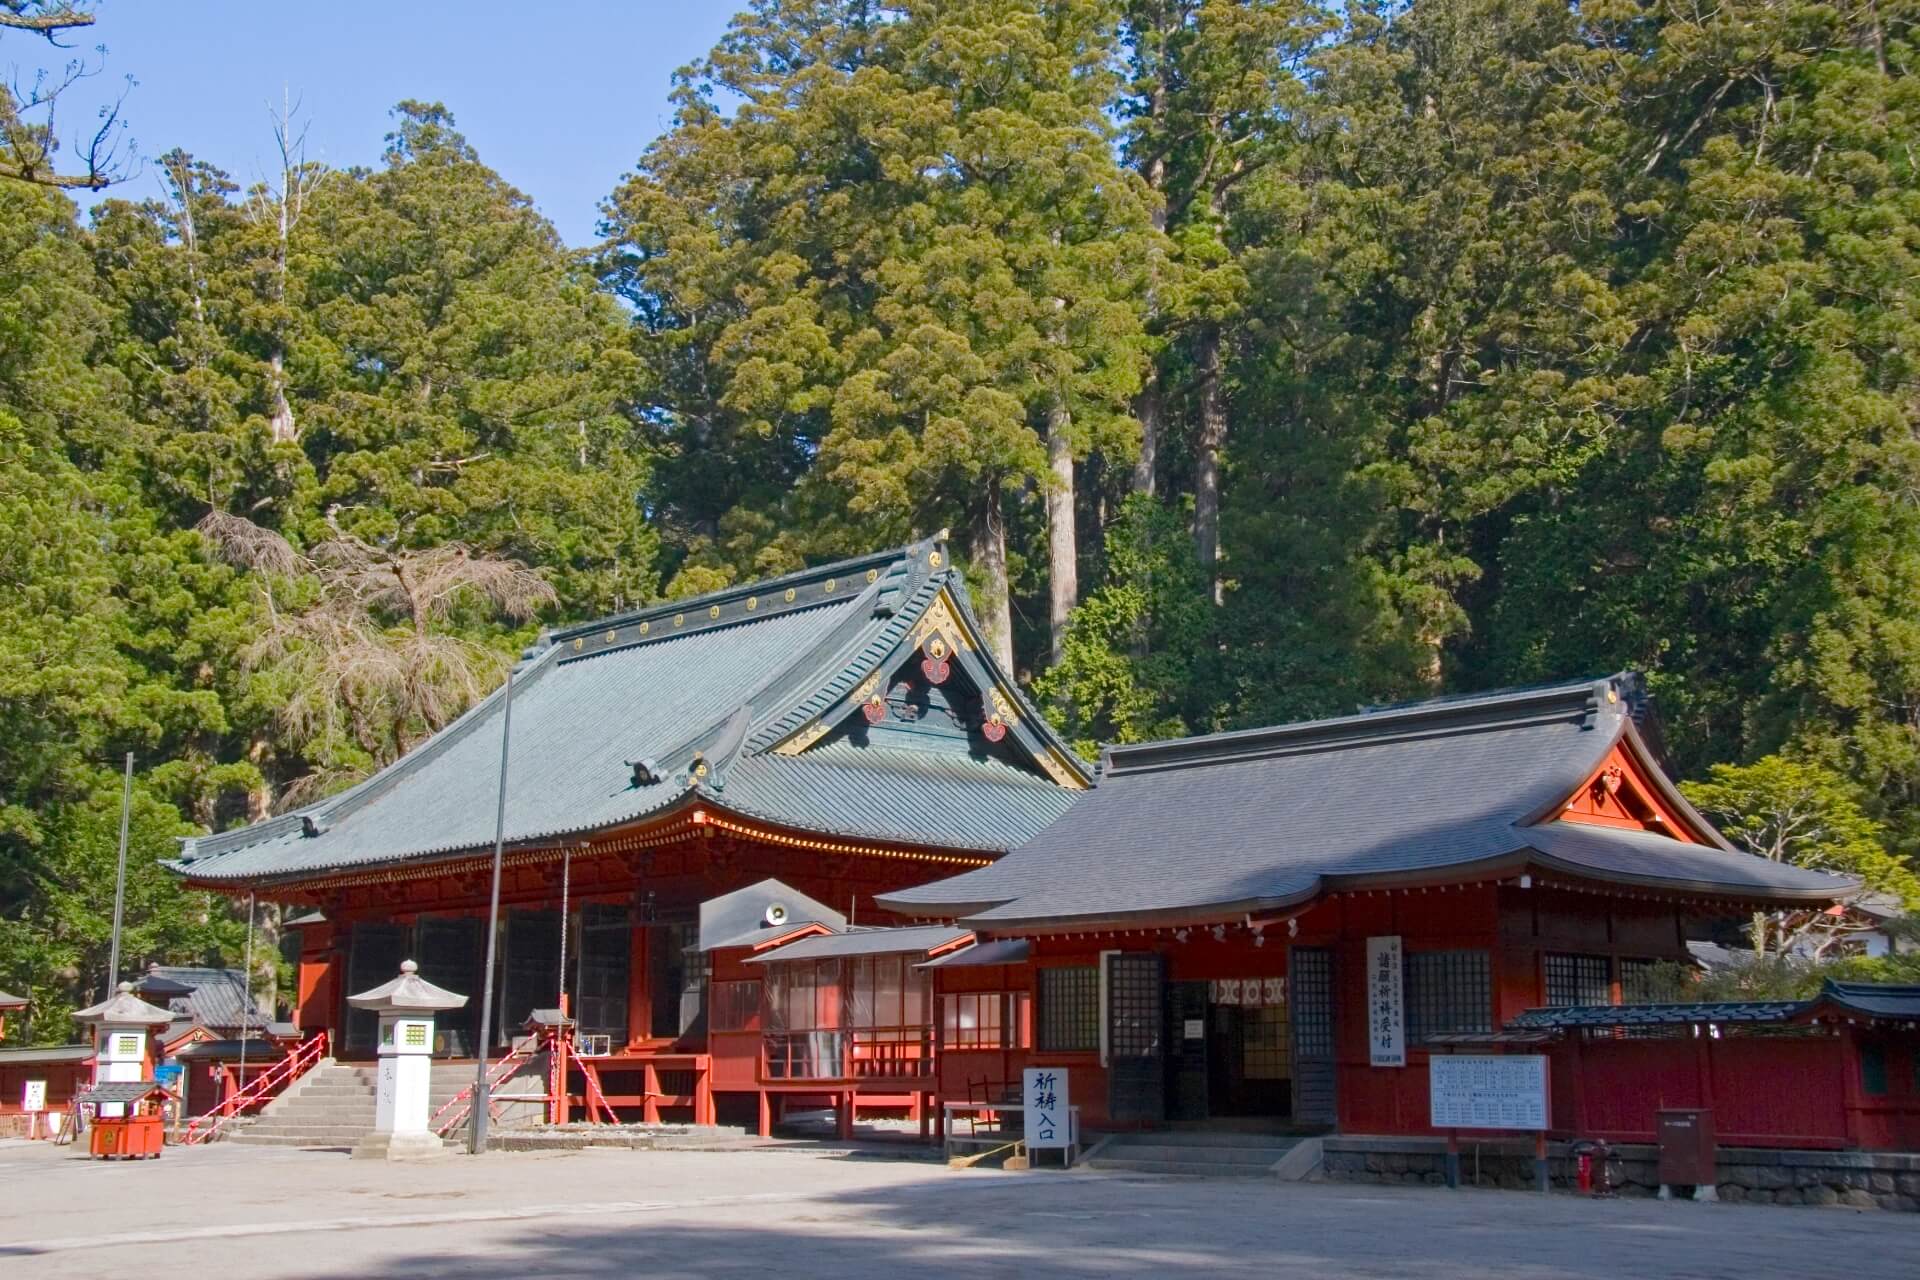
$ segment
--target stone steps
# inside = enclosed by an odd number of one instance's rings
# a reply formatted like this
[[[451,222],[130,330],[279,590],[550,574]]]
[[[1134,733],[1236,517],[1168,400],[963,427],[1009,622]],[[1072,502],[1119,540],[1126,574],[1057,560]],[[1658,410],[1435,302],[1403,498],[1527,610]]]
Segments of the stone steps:
[[[1285,1157],[1299,1139],[1283,1135],[1168,1131],[1114,1136],[1095,1149],[1082,1163],[1095,1170],[1180,1176],[1257,1178],[1269,1176],[1273,1166]]]
[[[377,1111],[376,1068],[369,1065],[326,1063],[316,1067],[263,1109],[259,1115],[230,1126],[224,1137],[240,1145],[332,1147],[351,1147],[374,1129]],[[437,1113],[473,1084],[474,1067],[470,1064],[436,1064],[431,1071],[428,1106],[429,1116]],[[515,1087],[526,1087],[515,1079]]]

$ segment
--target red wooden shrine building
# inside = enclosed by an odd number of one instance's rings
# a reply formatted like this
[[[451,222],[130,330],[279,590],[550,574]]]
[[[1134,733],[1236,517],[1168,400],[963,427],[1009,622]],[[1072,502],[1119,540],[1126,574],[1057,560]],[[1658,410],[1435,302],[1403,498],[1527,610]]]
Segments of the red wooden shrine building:
[[[1566,1132],[1617,1115],[1612,1137],[1647,1136],[1657,1100],[1751,1098],[1845,1085],[1840,1109],[1723,1117],[1722,1133],[1783,1145],[1897,1144],[1915,1107],[1912,1020],[1780,1017],[1766,1034],[1695,1023],[1720,1051],[1647,1074],[1653,1032],[1510,1026],[1530,1010],[1610,1008],[1645,997],[1652,978],[1721,920],[1844,897],[1851,883],[1734,851],[1679,794],[1661,767],[1640,682],[1628,676],[1377,709],[1344,718],[1108,750],[1096,771],[1063,746],[987,653],[943,544],[935,541],[554,633],[529,653],[515,681],[496,1045],[566,995],[578,1064],[566,1091],[570,1116],[721,1119],[766,1127],[794,1101],[834,1105],[845,1128],[863,1107],[930,1115],[932,1102],[992,1096],[1031,1064],[1066,1068],[1088,1129],[1245,1117],[1356,1134],[1428,1134],[1427,1058],[1445,1046],[1552,1041],[1556,1128]],[[341,796],[246,829],[190,841],[175,866],[193,885],[305,904],[297,1022],[343,1058],[370,1055],[372,1029],[343,1006],[411,956],[437,985],[478,992],[501,728],[498,694],[395,765]],[[1388,1066],[1369,1048],[1368,961],[1390,940],[1403,986],[1404,1053]],[[479,1000],[443,1027],[446,1056],[475,1055]],[[1634,1048],[1575,1050],[1604,1035]]]
[[[1344,718],[1108,750],[1095,789],[1037,838],[992,866],[881,897],[895,911],[973,931],[980,944],[930,964],[942,1018],[941,1093],[956,1098],[978,1080],[1010,1080],[1030,1064],[1065,1069],[1090,1129],[1252,1116],[1357,1135],[1439,1136],[1430,1126],[1427,1063],[1434,1051],[1548,1052],[1556,1134],[1651,1141],[1658,1106],[1715,1106],[1724,1142],[1806,1147],[1920,1147],[1920,991],[1736,1019],[1681,1006],[1657,1029],[1622,1007],[1647,1000],[1713,924],[1769,908],[1831,903],[1853,883],[1735,851],[1674,788],[1649,741],[1655,731],[1637,678],[1617,678],[1388,707]],[[1388,1014],[1372,1008],[1381,966],[1393,970]]]
[[[775,889],[745,902],[754,924],[777,902],[817,933],[902,921],[877,906],[878,895],[987,865],[1061,816],[1091,781],[1091,769],[1064,745],[988,653],[940,539],[555,632],[526,654],[514,682],[494,1056],[541,1010],[567,1004],[581,1065],[619,1116],[752,1119],[795,1091],[832,1102],[858,1090],[916,1109],[930,1084],[931,1046],[849,1054],[814,1051],[760,1063],[714,1059],[713,1043],[739,1045],[742,953],[702,936],[702,904],[772,879]],[[304,1037],[325,1030],[335,1057],[371,1057],[373,1020],[346,1007],[345,996],[385,981],[409,957],[438,985],[463,994],[480,990],[504,702],[498,692],[394,765],[336,798],[245,828],[187,841],[174,867],[190,885],[317,908],[301,919],[297,1023]],[[440,1024],[445,1056],[475,1056],[481,1000]],[[890,985],[892,1036],[926,1018]],[[724,900],[706,914],[747,933]],[[569,1091],[583,1110],[588,1087],[576,1072]]]

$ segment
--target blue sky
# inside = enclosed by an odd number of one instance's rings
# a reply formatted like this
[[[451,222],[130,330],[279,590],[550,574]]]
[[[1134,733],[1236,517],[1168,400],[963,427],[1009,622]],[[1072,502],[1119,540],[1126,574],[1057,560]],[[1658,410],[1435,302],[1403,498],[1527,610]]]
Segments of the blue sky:
[[[141,154],[150,158],[178,145],[227,170],[244,186],[266,173],[273,148],[267,103],[279,104],[284,86],[305,105],[310,157],[338,166],[378,164],[391,105],[405,98],[443,101],[484,160],[530,196],[573,246],[592,242],[597,205],[669,121],[670,74],[711,47],[738,6],[733,1],[583,0],[551,7],[498,0],[292,0],[99,0],[97,27],[80,41],[108,46],[107,72],[90,86],[95,95],[117,91],[122,75],[135,76],[125,109]],[[43,63],[50,52],[36,42],[9,37],[0,49],[0,66]],[[142,174],[109,194],[142,198],[160,194],[150,163]],[[74,124],[86,117],[68,108]]]

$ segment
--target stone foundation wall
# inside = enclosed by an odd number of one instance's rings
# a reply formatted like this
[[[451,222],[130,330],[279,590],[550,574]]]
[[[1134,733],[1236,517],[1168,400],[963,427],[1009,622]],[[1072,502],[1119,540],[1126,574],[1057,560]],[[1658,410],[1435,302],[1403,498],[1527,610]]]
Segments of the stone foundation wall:
[[[1723,1201],[1920,1211],[1920,1154],[1798,1151],[1722,1147],[1717,1157],[1718,1197]],[[1445,1185],[1445,1144],[1443,1140],[1352,1137],[1325,1138],[1321,1173],[1327,1180],[1374,1184]],[[1535,1186],[1532,1145],[1507,1141],[1479,1143],[1461,1141],[1461,1185],[1529,1191]],[[1649,1144],[1614,1147],[1618,1195],[1645,1197],[1658,1193],[1657,1149]],[[1573,1190],[1577,1165],[1564,1142],[1548,1144],[1548,1177],[1556,1190]]]

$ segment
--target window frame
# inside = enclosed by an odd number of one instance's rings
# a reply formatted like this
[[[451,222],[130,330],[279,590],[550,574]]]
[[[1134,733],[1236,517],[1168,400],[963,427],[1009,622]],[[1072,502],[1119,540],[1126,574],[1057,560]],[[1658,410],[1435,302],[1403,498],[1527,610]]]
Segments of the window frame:
[[[1416,1047],[1438,1035],[1488,1033],[1493,1030],[1494,1004],[1491,951],[1486,948],[1441,948],[1406,952],[1403,962],[1404,1012],[1408,1047]],[[1449,1000],[1464,999],[1473,985],[1479,987],[1469,995],[1480,1007],[1470,1011],[1446,1005]]]
[[[1098,1053],[1101,1049],[1103,1019],[1101,968],[1099,964],[1046,966],[1035,970],[1033,1045],[1037,1053]]]

